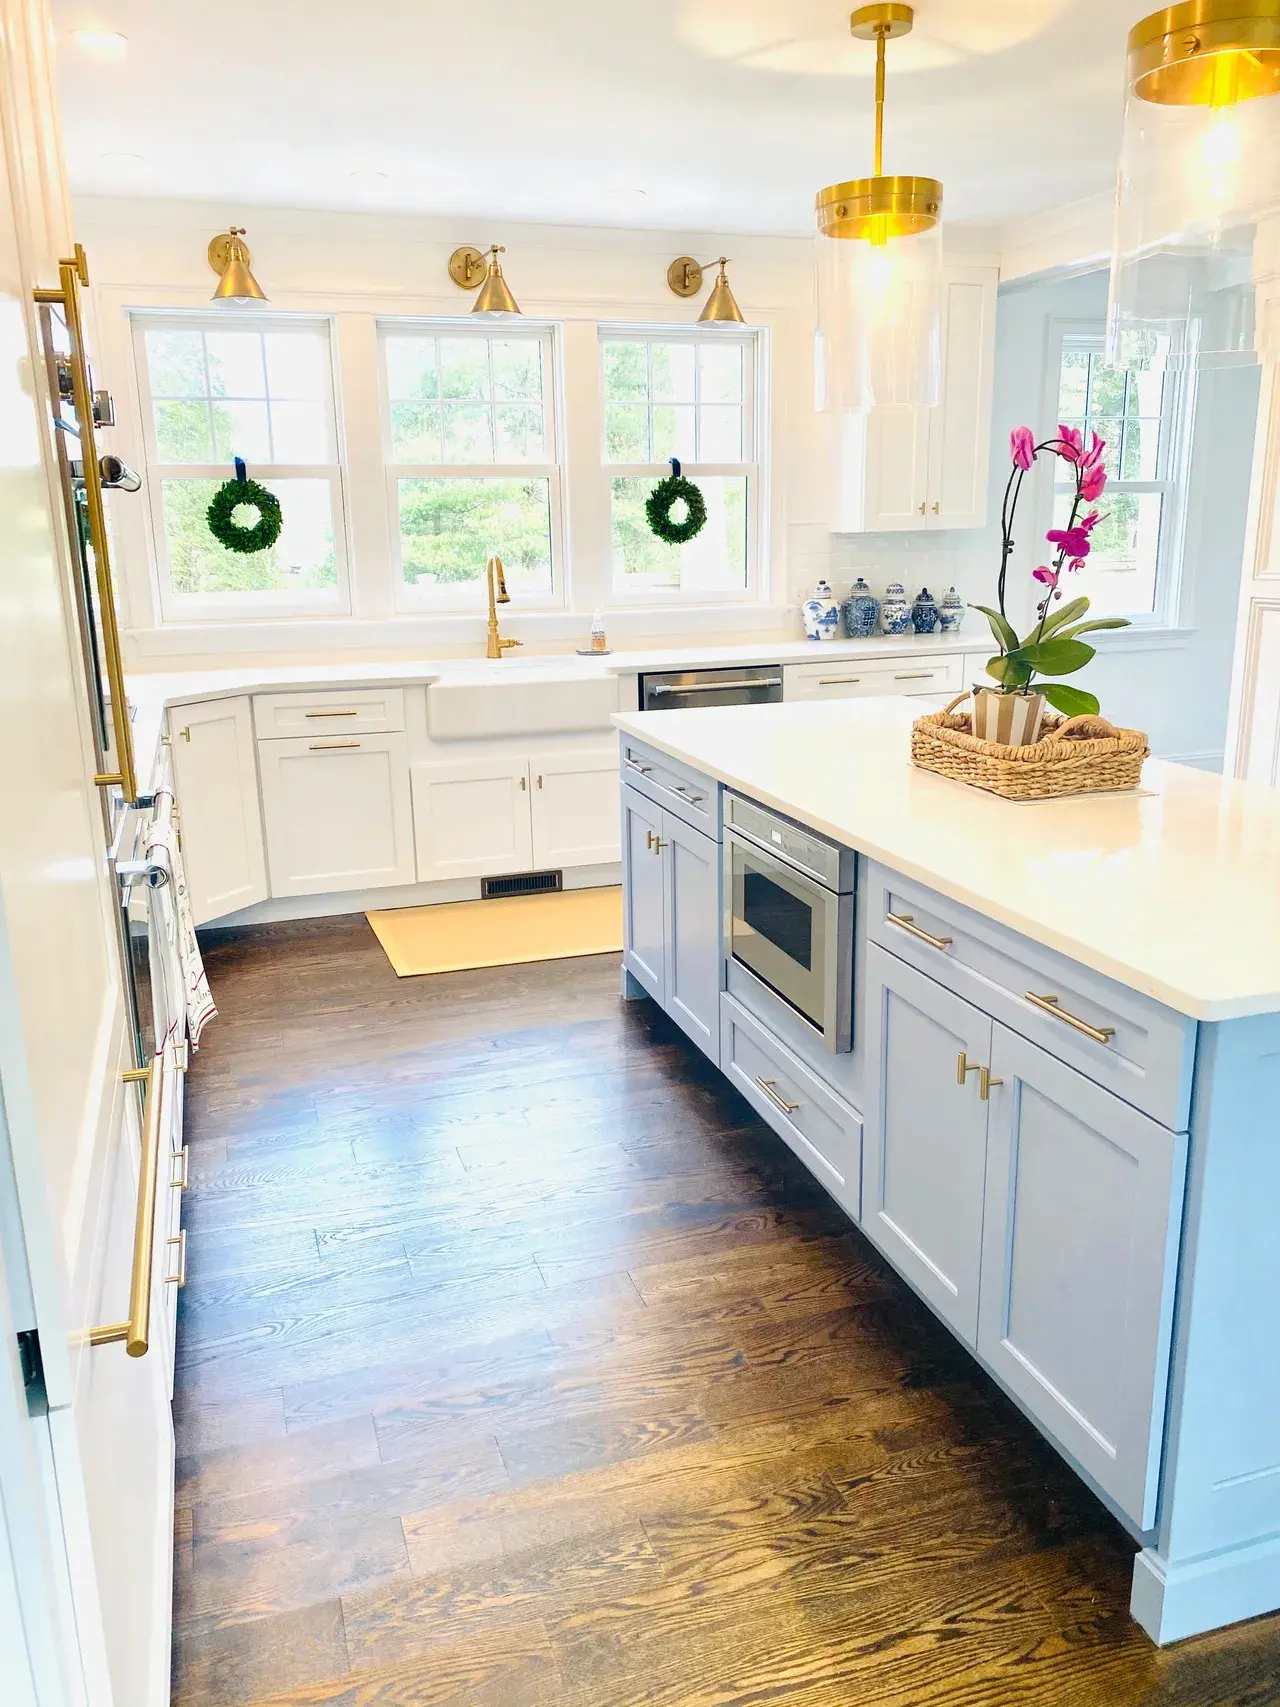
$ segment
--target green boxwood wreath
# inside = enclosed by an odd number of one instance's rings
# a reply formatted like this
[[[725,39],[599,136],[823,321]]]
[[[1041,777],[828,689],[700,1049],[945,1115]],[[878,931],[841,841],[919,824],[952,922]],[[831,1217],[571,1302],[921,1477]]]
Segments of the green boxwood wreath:
[[[680,472],[680,462],[671,457],[672,474],[659,482],[646,501],[646,517],[651,530],[657,537],[669,543],[679,545],[694,539],[708,521],[706,503],[700,489]],[[687,505],[687,516],[683,522],[675,521],[671,515],[672,508],[681,499]]]
[[[241,459],[236,459],[236,476],[224,483],[213,496],[206,513],[207,524],[214,537],[229,550],[251,555],[268,549],[277,541],[282,529],[282,511],[277,497],[257,481],[247,477]],[[233,520],[234,511],[243,505],[258,510],[258,520],[250,527]]]

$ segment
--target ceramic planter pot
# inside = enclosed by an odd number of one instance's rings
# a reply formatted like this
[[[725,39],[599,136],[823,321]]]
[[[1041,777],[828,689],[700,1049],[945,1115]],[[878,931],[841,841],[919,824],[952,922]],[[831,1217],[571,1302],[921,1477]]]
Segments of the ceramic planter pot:
[[[1039,738],[1045,703],[1042,693],[1003,693],[996,689],[976,687],[972,690],[974,735],[980,739],[1015,746],[1034,744]]]

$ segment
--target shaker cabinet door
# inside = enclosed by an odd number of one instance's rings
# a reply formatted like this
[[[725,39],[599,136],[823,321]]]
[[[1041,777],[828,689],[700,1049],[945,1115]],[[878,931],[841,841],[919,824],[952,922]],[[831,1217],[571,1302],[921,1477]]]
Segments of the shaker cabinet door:
[[[1135,1522],[1146,1529],[1154,1523],[1187,1142],[1025,1039],[996,1024],[992,1064],[1001,1083],[991,1095],[979,1352],[1051,1438],[1064,1447]]]
[[[662,1006],[666,1004],[665,953],[665,879],[661,852],[663,810],[633,788],[622,787],[622,822],[624,937],[623,965]]]
[[[532,753],[528,760],[534,862],[538,870],[615,863],[619,858],[619,778],[616,741],[603,750]]]
[[[194,921],[198,925],[259,902],[267,898],[266,867],[252,721],[248,698],[234,698],[176,707],[169,713],[171,748],[185,867]]]
[[[533,869],[528,762],[523,756],[414,764],[411,772],[418,879],[425,882],[520,873]]]
[[[272,895],[276,897],[337,892],[410,883],[414,877],[414,849],[406,739],[401,732],[335,740],[275,739],[258,742]]]
[[[664,915],[666,1007],[669,1015],[719,1065],[719,1005],[721,960],[720,845],[668,812],[662,813],[662,861],[666,887]]]
[[[972,1347],[977,1341],[988,1104],[980,1099],[980,1068],[990,1065],[992,1021],[977,1009],[873,944],[867,950],[867,1023],[873,1091],[864,1147],[863,1229],[962,1339]]]

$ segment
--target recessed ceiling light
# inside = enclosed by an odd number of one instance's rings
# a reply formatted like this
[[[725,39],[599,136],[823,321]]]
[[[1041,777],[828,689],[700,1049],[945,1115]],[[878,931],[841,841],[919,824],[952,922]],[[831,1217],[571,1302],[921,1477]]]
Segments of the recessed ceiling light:
[[[98,157],[102,162],[129,167],[145,163],[145,156],[139,153],[127,151],[108,150],[101,153]]]
[[[632,201],[641,201],[647,199],[648,192],[645,188],[635,187],[616,186],[610,188],[607,193],[614,199]]]
[[[388,182],[390,174],[381,170],[361,169],[350,171],[348,176],[351,181],[374,186]]]
[[[128,38],[119,32],[102,29],[78,29],[73,32],[73,39],[82,50],[101,58],[122,58],[128,48]]]

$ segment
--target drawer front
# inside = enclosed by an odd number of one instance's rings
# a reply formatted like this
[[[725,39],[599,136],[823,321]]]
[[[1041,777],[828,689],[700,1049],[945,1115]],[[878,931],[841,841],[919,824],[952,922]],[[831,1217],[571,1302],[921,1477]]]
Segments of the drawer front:
[[[961,905],[872,863],[868,875],[867,922],[868,937],[1175,1132],[1187,1128],[1196,1028],[1193,1021],[987,919]]]
[[[621,749],[621,773],[624,781],[673,814],[716,840],[720,840],[720,789],[718,783],[643,744],[624,737]]]
[[[721,1068],[729,1079],[855,1220],[859,1218],[862,1162],[862,1121],[859,1115],[727,993],[721,995]]]
[[[964,657],[960,654],[917,658],[873,658],[784,666],[784,700],[789,701],[896,694],[927,694],[960,690],[964,680]]]
[[[404,692],[399,688],[316,693],[288,693],[253,696],[255,733],[258,739],[304,736],[331,737],[353,733],[399,732],[404,729]]]

